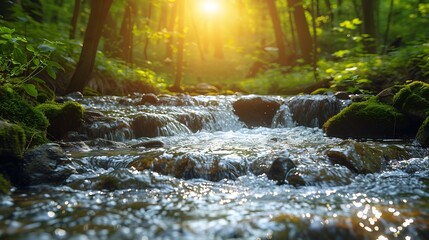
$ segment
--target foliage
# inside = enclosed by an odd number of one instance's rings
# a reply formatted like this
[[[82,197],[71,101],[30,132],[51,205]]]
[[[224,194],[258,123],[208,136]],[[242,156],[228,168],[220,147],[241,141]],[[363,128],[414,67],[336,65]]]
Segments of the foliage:
[[[33,80],[38,80],[38,75],[45,70],[52,79],[56,79],[56,72],[64,69],[57,62],[51,61],[51,55],[57,48],[61,46],[60,42],[45,40],[35,43],[30,42],[26,37],[16,34],[14,29],[4,27],[0,27],[0,85],[9,84],[22,87],[29,96],[36,98],[38,95],[38,91],[35,84],[29,82]]]
[[[46,135],[46,130],[49,123],[47,119],[43,114],[43,113],[37,110],[18,94],[10,87],[6,86],[2,86],[0,89],[0,119],[3,119],[19,125],[24,129],[26,137],[26,146],[33,146],[41,144],[47,142]]]

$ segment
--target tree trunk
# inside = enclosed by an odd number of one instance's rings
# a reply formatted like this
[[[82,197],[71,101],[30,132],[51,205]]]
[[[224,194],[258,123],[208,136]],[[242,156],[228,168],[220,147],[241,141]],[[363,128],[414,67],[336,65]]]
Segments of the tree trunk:
[[[289,65],[286,53],[286,45],[285,47],[283,32],[281,26],[280,20],[275,2],[275,0],[267,0],[266,2],[268,7],[269,13],[272,21],[276,42],[276,44],[278,48],[278,60],[279,64],[284,65]]]
[[[312,20],[313,39],[313,51],[312,64],[314,77],[317,82],[318,78],[317,67],[318,56],[317,47],[318,49],[317,32],[316,19],[317,15],[315,15],[315,7],[316,9],[319,3],[317,2],[319,1],[312,0],[312,13],[313,11]]]
[[[331,27],[335,26],[334,25],[334,14],[330,0],[325,0],[325,4],[328,10],[328,14],[330,19]]]
[[[184,34],[185,20],[185,4],[186,0],[177,0],[178,8],[178,31],[180,35],[178,41],[178,46],[176,72],[175,80],[174,84],[170,89],[171,91],[178,92],[182,92],[181,86],[182,76],[183,78],[184,64],[184,52],[185,38]]]
[[[153,5],[151,0],[150,2],[149,0],[148,5],[149,3],[148,8],[146,19],[146,25],[149,29],[150,22],[152,15],[152,7]],[[149,39],[148,35],[145,39],[144,48],[143,52],[146,60],[148,60],[148,50],[147,52],[149,45]]]
[[[133,31],[132,33],[133,27],[133,13],[135,6],[133,0],[128,0],[125,8],[123,20],[121,26],[120,34],[121,38],[121,48],[120,55],[119,57],[126,62],[131,63],[132,63],[132,55],[133,35]]]
[[[305,15],[304,9],[302,5],[302,0],[288,0],[288,6],[292,9],[295,21],[301,53],[301,55],[304,61],[304,63],[308,64],[311,63],[311,57],[313,48],[312,43],[312,37],[311,37],[309,28]]]
[[[390,3],[388,16],[386,25],[386,29],[384,34],[383,47],[383,54],[385,54],[387,52],[388,48],[388,39],[390,31],[390,27],[392,22],[393,9],[394,5],[394,0],[391,0]]]
[[[166,63],[170,63],[172,61],[173,57],[173,39],[174,41],[173,35],[174,27],[175,27],[177,8],[177,2],[174,2],[172,8],[170,16],[170,18],[167,31],[168,31],[169,35],[167,42],[166,51],[166,57],[164,62]]]
[[[83,91],[83,88],[86,86],[90,79],[95,63],[96,54],[103,26],[113,0],[105,0],[103,1],[91,1],[91,10],[89,19],[85,34],[83,45],[81,52],[80,58],[73,76],[69,85],[66,91],[68,93],[78,91]]]
[[[78,20],[80,10],[81,0],[75,0],[73,15],[71,22],[71,27],[69,35],[70,40],[71,39],[75,39],[76,32]]]
[[[375,15],[376,1],[372,0],[362,0],[363,25],[363,34],[367,35],[364,40],[364,45],[366,52],[371,53],[376,53],[376,32]]]

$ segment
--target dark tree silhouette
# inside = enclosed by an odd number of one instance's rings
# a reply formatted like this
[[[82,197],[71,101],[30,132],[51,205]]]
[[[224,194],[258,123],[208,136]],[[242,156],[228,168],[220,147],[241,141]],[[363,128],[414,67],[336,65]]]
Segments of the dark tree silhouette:
[[[365,50],[369,53],[376,53],[377,48],[376,43],[376,28],[375,17],[376,1],[372,0],[362,0],[363,25],[363,34],[367,35],[367,36],[364,40]]]
[[[312,44],[313,42],[305,15],[304,9],[302,5],[303,4],[302,0],[288,0],[288,5],[292,10],[295,22],[301,53],[302,58],[303,58],[305,63],[311,63],[311,57],[313,48]]]
[[[71,22],[71,27],[70,31],[69,36],[70,39],[74,39],[75,37],[77,27],[78,19],[80,11],[81,0],[75,0],[74,8],[73,13],[72,19]]]
[[[289,64],[286,53],[286,45],[285,47],[283,32],[281,26],[280,20],[275,2],[275,0],[267,0],[266,2],[268,6],[268,8],[272,22],[275,35],[276,42],[278,49],[278,60],[279,64],[283,65],[287,65]]]
[[[80,58],[73,76],[67,89],[66,90],[67,93],[78,91],[82,91],[89,81],[92,73],[95,62],[96,54],[103,26],[111,5],[113,0],[105,0],[103,1],[91,1],[91,10],[89,19],[85,34],[83,45],[81,52]]]
[[[185,38],[184,34],[185,22],[185,4],[186,0],[177,0],[176,2],[178,5],[178,31],[180,35],[178,41],[177,63],[176,66],[176,73],[174,85],[170,88],[171,91],[180,92],[182,91],[181,86],[181,81],[183,76],[184,64],[184,52]]]

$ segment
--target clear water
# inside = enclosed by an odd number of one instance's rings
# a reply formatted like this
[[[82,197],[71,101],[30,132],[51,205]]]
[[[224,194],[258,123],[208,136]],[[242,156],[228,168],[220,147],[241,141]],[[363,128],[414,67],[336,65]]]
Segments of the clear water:
[[[160,106],[134,106],[137,97],[123,98],[107,97],[103,99],[87,99],[83,102],[88,109],[97,109],[128,124],[136,116],[143,113],[158,114],[176,119],[178,115],[192,113],[203,122],[203,126],[197,133],[189,130],[168,132],[170,125],[159,137],[134,139],[131,135],[117,139],[114,134],[107,135],[124,142],[127,147],[113,149],[105,148],[94,148],[89,151],[67,152],[78,173],[72,175],[61,186],[41,185],[14,191],[10,197],[4,197],[0,202],[0,238],[9,239],[429,239],[429,152],[409,142],[381,142],[371,141],[359,143],[382,152],[392,148],[401,149],[402,154],[385,165],[381,173],[369,174],[357,174],[342,166],[332,164],[326,155],[326,151],[342,145],[346,140],[327,138],[320,129],[297,126],[287,112],[279,113],[273,122],[274,128],[245,129],[232,112],[231,103],[235,97],[200,97],[188,98],[179,105],[170,99]],[[273,160],[278,157],[288,157],[296,164],[298,173],[305,179],[305,185],[296,187],[288,184],[280,185],[268,179],[266,174]],[[164,143],[163,147],[155,148],[129,147],[148,140],[158,140]],[[287,107],[282,107],[280,111],[287,111]]]

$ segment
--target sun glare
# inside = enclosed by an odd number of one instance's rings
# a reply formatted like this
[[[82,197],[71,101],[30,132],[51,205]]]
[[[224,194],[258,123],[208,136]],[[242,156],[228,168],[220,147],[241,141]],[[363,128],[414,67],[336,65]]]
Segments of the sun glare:
[[[201,4],[201,10],[206,14],[211,14],[211,15],[216,13],[220,11],[220,6],[219,1],[215,0],[203,0]]]

